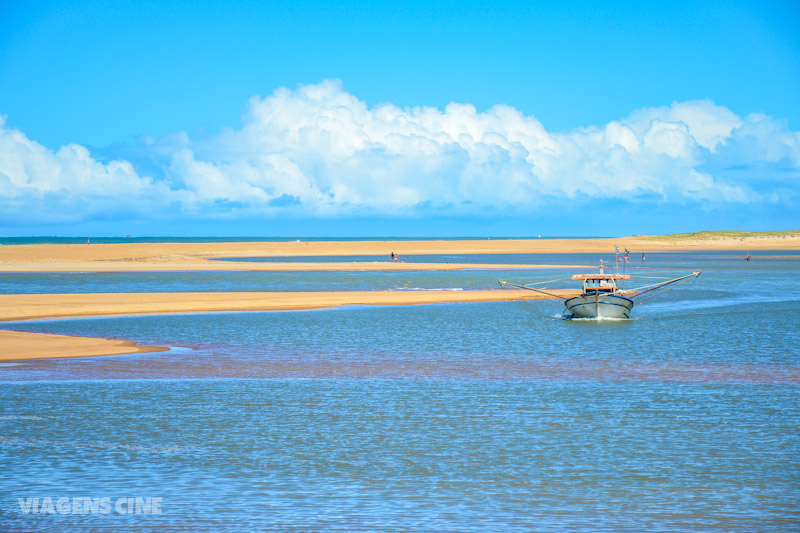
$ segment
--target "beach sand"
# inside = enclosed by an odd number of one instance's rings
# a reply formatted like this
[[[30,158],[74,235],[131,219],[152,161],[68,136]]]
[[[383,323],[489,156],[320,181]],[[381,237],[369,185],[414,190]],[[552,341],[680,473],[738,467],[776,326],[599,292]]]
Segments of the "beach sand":
[[[466,268],[532,268],[538,265],[504,265],[392,263],[389,258],[392,251],[401,257],[419,254],[527,254],[550,253],[614,253],[614,246],[629,248],[634,253],[691,250],[800,250],[800,237],[717,238],[705,236],[694,238],[679,238],[638,236],[609,239],[563,239],[422,241],[269,242],[223,243],[158,243],[11,245],[0,246],[0,271],[151,271],[204,270],[232,271],[365,270],[447,270]],[[316,263],[269,263],[214,261],[208,260],[226,257],[290,256],[321,256],[374,255],[386,257],[386,262]]]
[[[0,361],[13,361],[46,358],[65,358],[112,355],[163,351],[168,348],[152,346],[143,346],[131,341],[115,339],[80,337],[0,330]]]
[[[277,311],[319,309],[349,305],[419,305],[423,304],[548,299],[546,295],[524,290],[498,290],[477,291],[407,291],[310,292],[170,293],[14,294],[0,296],[0,321],[127,315],[249,311]],[[138,346],[133,342],[104,339],[72,337],[0,331],[0,361],[24,359],[108,355],[161,350],[165,348]],[[566,295],[575,294],[579,291],[558,291]]]
[[[457,254],[548,253],[561,250],[598,251],[602,249],[608,250],[608,244],[577,242],[548,241],[549,245],[534,247],[531,243],[541,243],[546,241],[488,241],[363,241],[339,242],[187,243],[139,243],[71,245],[9,245],[0,247],[0,271],[207,271],[303,271],[452,270],[468,268],[512,269],[535,268],[539,265],[466,264],[391,262],[390,254],[395,251],[401,258],[417,254]],[[386,261],[328,262],[329,263],[220,261],[214,259],[236,257],[342,256],[343,255],[384,256]]]
[[[0,272],[85,271],[171,271],[214,270],[218,271],[381,270],[444,270],[466,268],[532,268],[538,265],[503,265],[393,263],[388,259],[391,251],[402,257],[417,254],[613,253],[614,247],[629,248],[633,253],[692,250],[800,250],[800,235],[719,236],[712,233],[661,237],[638,236],[609,239],[570,239],[391,241],[197,243],[156,243],[17,245],[0,245]],[[0,294],[0,321],[117,315],[316,309],[348,305],[413,305],[454,302],[475,302],[544,299],[544,295],[528,291],[510,290],[478,291],[394,291],[275,293],[258,292],[236,293],[26,294]],[[0,360],[121,354],[164,349],[157,347],[142,347],[128,341],[8,332],[0,332]],[[386,257],[386,262],[314,263],[266,263],[209,261],[221,257],[294,256],[318,256],[322,255],[377,255]]]
[[[531,291],[498,289],[494,290],[460,291],[373,291],[333,292],[253,292],[121,293],[51,294],[34,294],[0,295],[0,321],[30,320],[48,318],[66,318],[100,316],[247,311],[278,311],[319,309],[350,305],[415,305],[439,303],[454,303],[548,299],[545,295]],[[565,296],[577,294],[576,290],[554,291]]]

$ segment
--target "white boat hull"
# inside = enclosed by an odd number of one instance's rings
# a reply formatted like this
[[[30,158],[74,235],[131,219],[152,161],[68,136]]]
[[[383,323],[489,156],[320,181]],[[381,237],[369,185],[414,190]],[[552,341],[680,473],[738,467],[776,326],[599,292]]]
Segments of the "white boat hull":
[[[630,318],[630,313],[634,303],[632,300],[620,296],[609,294],[584,294],[565,301],[566,312],[574,318],[607,318],[626,319]]]

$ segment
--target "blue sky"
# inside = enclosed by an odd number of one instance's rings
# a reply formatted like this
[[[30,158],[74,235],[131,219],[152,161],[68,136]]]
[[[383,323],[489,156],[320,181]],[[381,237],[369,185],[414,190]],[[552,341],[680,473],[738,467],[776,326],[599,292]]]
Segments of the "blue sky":
[[[0,2],[0,183],[0,235],[60,234],[371,235],[611,235],[721,229],[800,229],[800,9],[795,2],[570,2],[440,2],[436,3],[352,2],[46,2]]]

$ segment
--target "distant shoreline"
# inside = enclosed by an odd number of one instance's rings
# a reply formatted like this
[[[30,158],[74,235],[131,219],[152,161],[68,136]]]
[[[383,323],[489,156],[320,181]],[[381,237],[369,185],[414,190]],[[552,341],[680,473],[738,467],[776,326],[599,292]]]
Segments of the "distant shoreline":
[[[0,237],[0,245],[70,244],[87,244],[87,242],[96,244],[169,243],[243,243],[274,242],[278,243],[299,242],[385,242],[434,241],[471,241],[494,240],[498,241],[521,240],[602,240],[625,239],[645,239],[657,241],[683,240],[688,239],[753,238],[757,239],[775,237],[783,238],[784,236],[800,238],[800,230],[753,232],[745,231],[704,231],[693,233],[654,235],[636,235],[619,237],[607,236],[550,236],[546,235],[506,236],[405,237],[401,236],[349,237],[269,236],[252,237],[248,236],[80,236],[16,236]]]
[[[482,237],[472,236],[444,237],[410,237],[388,236],[366,237],[252,237],[237,236],[227,237],[204,236],[186,237],[170,236],[158,237],[152,236],[132,237],[110,236],[80,236],[76,237],[54,236],[0,237],[0,245],[59,244],[94,244],[156,243],[242,243],[275,242],[279,243],[294,242],[360,242],[371,241],[386,242],[431,241],[518,240],[532,240],[536,239],[549,240],[606,239],[614,237],[600,236],[577,237],[571,236],[541,236],[534,235],[521,237],[499,236]]]
[[[470,268],[505,269],[536,268],[536,262],[530,265],[421,263],[392,262],[389,255],[393,252],[401,256],[441,254],[559,254],[582,253],[614,254],[615,247],[630,249],[634,253],[644,253],[697,250],[722,251],[800,251],[800,232],[783,234],[727,234],[708,233],[653,237],[640,236],[606,239],[414,240],[392,241],[325,241],[148,243],[80,244],[25,244],[0,246],[0,272],[86,271],[267,271],[452,270]],[[221,258],[270,256],[275,257],[342,256],[385,256],[385,261],[324,263],[320,262],[259,263],[250,261],[208,261]]]

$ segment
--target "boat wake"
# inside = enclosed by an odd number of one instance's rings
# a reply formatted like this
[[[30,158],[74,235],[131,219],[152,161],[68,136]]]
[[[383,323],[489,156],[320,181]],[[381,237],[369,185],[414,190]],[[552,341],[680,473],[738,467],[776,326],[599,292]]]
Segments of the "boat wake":
[[[629,322],[633,319],[629,318],[619,317],[574,317],[570,315],[563,315],[559,316],[564,320],[568,320],[572,322]]]
[[[688,300],[639,304],[639,313],[654,314],[661,314],[688,311],[695,311],[701,309],[713,309],[723,307],[736,307],[757,304],[765,304],[791,302],[796,300],[785,296],[765,297],[762,295],[742,295],[738,296],[718,299],[696,300]]]

